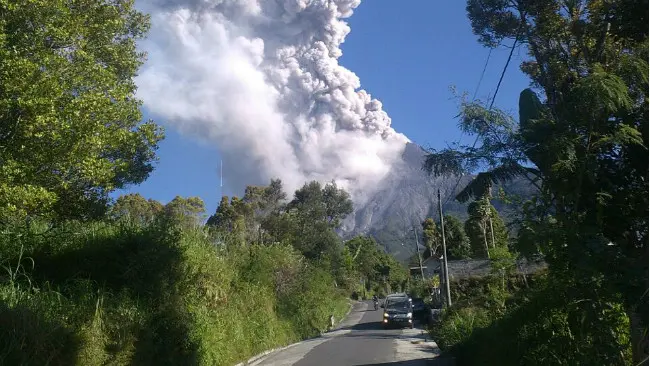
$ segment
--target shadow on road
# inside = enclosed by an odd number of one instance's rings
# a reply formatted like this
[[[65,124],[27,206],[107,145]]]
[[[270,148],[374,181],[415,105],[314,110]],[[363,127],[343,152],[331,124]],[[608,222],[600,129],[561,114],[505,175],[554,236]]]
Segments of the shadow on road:
[[[368,322],[360,323],[350,326],[340,328],[340,330],[379,330],[383,329],[382,326],[381,322],[377,321],[379,322]]]
[[[400,361],[366,364],[359,364],[355,366],[454,366],[456,365],[454,360],[450,358],[434,358],[436,359],[426,360],[418,359],[414,360]]]
[[[376,321],[372,322],[368,322],[360,323],[350,326],[343,327],[336,330],[357,330],[361,331],[374,330],[397,330],[404,329],[397,326],[391,327],[387,329],[384,329],[381,321]],[[415,326],[418,329],[424,330],[423,326],[416,322]]]
[[[349,333],[342,335],[342,337],[349,338],[359,338],[380,339],[391,339],[389,340],[399,339],[399,336],[394,334],[383,332],[364,332],[362,333]]]

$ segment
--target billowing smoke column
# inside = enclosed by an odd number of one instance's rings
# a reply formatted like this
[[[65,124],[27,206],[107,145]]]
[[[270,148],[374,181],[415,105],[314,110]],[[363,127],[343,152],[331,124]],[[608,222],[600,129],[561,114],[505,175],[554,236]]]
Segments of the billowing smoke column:
[[[224,157],[224,168],[230,188],[241,189],[246,185],[265,183],[272,177],[281,177],[289,193],[309,180],[335,181],[350,192],[357,203],[361,202],[398,161],[408,139],[391,128],[391,120],[383,110],[381,103],[359,88],[360,82],[356,75],[338,64],[341,53],[340,46],[350,29],[342,19],[350,16],[361,0],[148,0],[136,5],[152,15],[152,27],[149,37],[140,47],[148,53],[148,60],[137,79],[139,94],[149,112],[167,124],[214,144]]]

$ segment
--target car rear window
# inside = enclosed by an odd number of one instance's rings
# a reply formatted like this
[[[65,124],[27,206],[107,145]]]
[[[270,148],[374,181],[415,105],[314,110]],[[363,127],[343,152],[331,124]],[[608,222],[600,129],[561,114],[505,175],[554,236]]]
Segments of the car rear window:
[[[410,302],[407,300],[396,300],[394,301],[390,301],[386,307],[392,309],[400,310],[404,309],[408,309],[409,305],[410,307]]]

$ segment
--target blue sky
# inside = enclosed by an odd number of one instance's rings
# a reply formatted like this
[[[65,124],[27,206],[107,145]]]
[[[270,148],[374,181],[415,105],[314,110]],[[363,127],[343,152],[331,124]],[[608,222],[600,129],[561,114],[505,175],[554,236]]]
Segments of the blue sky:
[[[458,141],[461,135],[454,117],[458,112],[458,106],[449,88],[453,85],[460,92],[467,91],[471,96],[476,88],[489,51],[481,46],[472,32],[469,21],[466,17],[464,1],[401,0],[364,0],[348,21],[352,30],[342,47],[343,55],[339,60],[342,65],[356,73],[360,78],[362,87],[383,103],[384,109],[392,119],[394,128],[422,146],[437,148],[444,147],[447,142]],[[219,187],[218,154],[215,148],[179,134],[159,118],[156,122],[166,127],[167,138],[161,143],[157,167],[148,180],[141,185],[129,187],[126,191],[116,192],[114,196],[127,192],[138,192],[144,196],[166,203],[177,195],[186,196],[199,196],[205,201],[208,215],[215,211],[221,193]],[[528,86],[529,82],[519,69],[523,50],[516,50],[494,105],[515,113],[519,92]],[[477,97],[483,99],[494,92],[502,69],[506,61],[509,50],[503,47],[493,51]],[[462,141],[472,140],[465,136]]]

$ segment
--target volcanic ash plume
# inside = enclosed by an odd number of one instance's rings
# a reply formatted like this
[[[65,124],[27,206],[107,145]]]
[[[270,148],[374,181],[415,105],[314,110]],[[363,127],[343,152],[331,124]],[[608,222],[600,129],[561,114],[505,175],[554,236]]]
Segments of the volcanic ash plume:
[[[340,46],[350,29],[342,19],[349,17],[361,0],[151,0],[138,3],[138,7],[152,15],[152,27],[149,38],[140,45],[149,54],[138,80],[139,94],[149,112],[168,125],[214,144],[224,157],[224,168],[229,186],[238,190],[249,184],[265,183],[271,177],[280,177],[290,192],[308,180],[335,181],[350,192],[357,203],[377,185],[399,159],[408,139],[390,127],[391,121],[378,101],[360,88],[360,82],[356,75],[338,64],[341,53]]]

